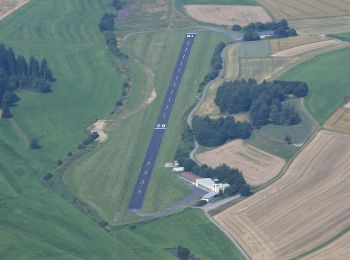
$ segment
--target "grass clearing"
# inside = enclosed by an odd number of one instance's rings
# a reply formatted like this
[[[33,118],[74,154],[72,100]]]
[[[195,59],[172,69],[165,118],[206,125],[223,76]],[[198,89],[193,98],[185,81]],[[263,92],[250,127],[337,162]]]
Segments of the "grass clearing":
[[[222,226],[236,238],[238,242],[252,258],[272,259],[293,258],[332,238],[337,234],[348,227],[348,219],[350,208],[348,201],[350,193],[350,182],[349,178],[350,166],[348,158],[350,154],[350,136],[323,130],[322,129],[308,145],[296,158],[283,176],[271,185],[214,217]]]
[[[112,222],[116,210],[119,217],[119,223],[128,223],[139,219],[130,215],[127,209],[128,203],[142,163],[150,138],[153,129],[153,125],[159,112],[163,97],[168,86],[173,68],[179,53],[180,47],[183,41],[184,33],[191,29],[180,29],[173,31],[151,32],[132,35],[126,39],[123,49],[130,56],[131,68],[136,74],[133,93],[125,111],[110,123],[109,139],[91,152],[76,162],[67,170],[66,177],[68,183],[79,196],[98,209],[105,218]],[[159,154],[153,175],[147,191],[143,208],[147,211],[156,211],[168,207],[189,192],[188,188],[176,180],[176,176],[170,171],[162,168],[165,162],[173,160],[177,145],[181,132],[181,117],[185,110],[194,103],[199,83],[208,70],[213,47],[226,37],[214,32],[203,32],[198,34],[194,43],[186,70]],[[138,105],[148,98],[152,87],[144,84],[147,80],[143,68],[146,67],[153,72],[155,76],[153,84],[157,93],[157,98],[145,108],[137,110]],[[198,66],[198,64],[209,64],[206,66]]]
[[[259,40],[261,41],[241,42],[240,45],[240,58],[261,58],[266,57],[270,55],[271,51],[269,40]]]
[[[281,78],[285,80],[298,80],[307,82],[310,90],[309,94],[305,99],[305,107],[316,120],[322,125],[330,115],[343,103],[345,94],[347,94],[350,90],[350,80],[347,69],[348,60],[347,58],[350,54],[350,48],[346,48],[315,57],[293,68],[283,75]]]
[[[158,257],[162,259],[176,259],[165,251],[166,248],[172,248],[181,245],[190,249],[190,252],[201,259],[234,259],[232,260],[244,259],[225,234],[221,231],[207,219],[200,209],[190,209],[161,219],[157,219],[143,224],[137,224],[135,228],[124,227],[116,229],[117,238],[125,244],[133,247],[140,258],[145,259],[154,258],[155,252],[149,251],[150,245],[154,246]]]

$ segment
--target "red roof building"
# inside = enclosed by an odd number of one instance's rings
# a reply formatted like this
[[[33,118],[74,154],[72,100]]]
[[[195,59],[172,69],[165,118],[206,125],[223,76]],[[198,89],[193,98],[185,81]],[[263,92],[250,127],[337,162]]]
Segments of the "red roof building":
[[[196,183],[196,180],[201,178],[201,177],[196,175],[191,172],[184,172],[180,174],[179,173],[179,177],[192,184],[193,185],[197,184]]]

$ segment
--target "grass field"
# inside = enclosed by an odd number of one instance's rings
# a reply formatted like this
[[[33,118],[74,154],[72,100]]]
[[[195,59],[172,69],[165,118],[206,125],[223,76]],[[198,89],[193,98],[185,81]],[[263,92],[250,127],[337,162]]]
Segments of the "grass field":
[[[348,60],[347,58],[350,53],[350,48],[340,50],[324,54],[305,62],[290,70],[280,78],[287,80],[299,80],[307,82],[310,90],[309,94],[305,99],[305,106],[313,117],[321,124],[344,102],[344,95],[350,91],[350,80],[347,69]]]
[[[146,150],[150,139],[151,133],[170,79],[172,70],[177,58],[184,34],[187,30],[182,29],[174,31],[165,31],[154,33],[141,33],[130,36],[124,44],[124,51],[129,54],[132,60],[138,60],[131,63],[132,69],[137,71],[132,97],[124,114],[131,115],[123,119],[123,115],[116,121],[111,123],[111,130],[109,134],[109,141],[103,144],[85,157],[75,163],[68,171],[66,175],[70,186],[83,198],[99,209],[105,218],[112,220],[116,210],[120,218],[120,223],[130,222],[132,218],[128,215],[127,206]],[[213,48],[224,37],[217,33],[204,32],[197,35],[187,67],[161,148],[154,172],[147,192],[143,209],[147,211],[159,210],[168,206],[181,198],[189,192],[188,188],[176,180],[176,176],[171,171],[162,169],[165,162],[171,161],[174,157],[181,130],[181,117],[185,110],[194,103],[199,83],[209,69],[209,63]],[[154,84],[157,94],[157,99],[146,108],[133,113],[138,103],[142,103],[142,99],[147,99],[150,92],[150,86],[145,86],[146,78],[140,67],[145,66],[155,74]],[[205,66],[198,66],[198,64],[208,64]]]
[[[350,166],[348,158],[350,154],[350,136],[323,130],[322,129],[308,145],[296,158],[282,177],[271,185],[243,201],[235,205],[214,217],[222,226],[236,238],[252,259],[291,259],[327,241],[348,227],[350,207],[347,202],[350,194],[349,187],[349,174]]]
[[[268,40],[260,40],[262,41],[242,42],[240,44],[240,58],[260,58],[265,57],[270,55],[271,51],[270,44]]]
[[[201,210],[196,209],[192,209],[164,218],[155,220],[145,224],[136,225],[136,228],[132,229],[125,227],[116,229],[117,238],[127,245],[135,248],[135,253],[142,259],[173,259],[170,254],[165,251],[166,248],[173,248],[179,245],[189,248],[192,254],[201,259],[230,259],[235,260],[244,259],[226,236],[205,217]],[[152,251],[148,250],[151,246],[155,247]]]
[[[24,91],[19,94],[21,101],[13,110],[14,118],[9,120],[0,120],[0,170],[2,174],[1,182],[0,221],[1,259],[21,258],[25,254],[28,258],[53,257],[71,257],[112,259],[118,254],[121,258],[134,258],[134,254],[79,212],[50,191],[41,184],[42,177],[56,165],[56,160],[65,157],[66,153],[76,148],[85,136],[84,128],[95,118],[109,113],[113,108],[116,100],[120,95],[120,85],[123,80],[114,68],[115,61],[111,58],[97,27],[101,15],[107,10],[109,1],[92,1],[53,0],[47,1],[33,0],[12,15],[0,22],[0,41],[11,47],[18,53],[28,56],[32,54],[40,58],[46,57],[57,80],[53,85],[54,92],[46,95]],[[37,135],[43,148],[34,152],[28,148],[28,139]],[[54,15],[59,9],[61,15]]]

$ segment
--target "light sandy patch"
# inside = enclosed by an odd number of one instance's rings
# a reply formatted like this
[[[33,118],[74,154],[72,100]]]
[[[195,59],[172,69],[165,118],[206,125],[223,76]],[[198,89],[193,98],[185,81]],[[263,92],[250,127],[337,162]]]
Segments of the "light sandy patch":
[[[303,36],[298,36],[286,38],[278,39],[271,39],[270,41],[271,51],[272,53],[276,53],[284,50],[303,45],[322,41],[326,40],[329,38],[318,36],[313,36],[301,35]]]
[[[343,107],[349,109],[350,109],[350,102],[346,103]]]
[[[157,96],[157,94],[155,88],[153,88],[151,93],[147,100],[143,103],[145,103],[145,105],[149,105],[150,104],[154,101]]]
[[[224,25],[231,26],[237,24],[244,26],[250,23],[255,22],[263,22],[263,23],[271,21],[271,18],[268,14],[262,7],[256,6],[247,6],[225,5],[186,5],[185,8],[186,12],[193,18],[200,21],[220,25]]]
[[[99,142],[103,142],[107,140],[108,138],[108,136],[105,130],[107,126],[107,120],[97,120],[89,129],[89,133],[96,132],[100,135],[99,136],[96,140]]]
[[[277,57],[292,57],[303,54],[307,52],[309,52],[328,47],[340,45],[344,44],[344,42],[338,40],[332,39],[333,40],[328,40],[324,41],[311,43],[284,50],[276,53],[270,56]]]
[[[31,0],[1,0],[0,3],[0,20],[4,19],[6,17],[14,12],[20,8],[24,5],[28,3]]]
[[[244,249],[252,259],[291,259],[327,241],[343,230],[348,227],[350,219],[350,136],[343,134],[322,130],[314,138],[294,160],[284,175],[276,182],[243,201],[218,214],[214,218],[225,230],[231,234]]]
[[[327,246],[301,259],[306,260],[316,260],[314,259],[321,260],[334,260],[349,259],[350,253],[350,232],[347,232],[347,233],[333,242]]]
[[[239,169],[242,173],[247,183],[253,186],[259,186],[269,181],[279,173],[285,164],[284,160],[254,147],[240,140],[235,140],[215,149],[196,155],[196,159],[203,164],[207,164],[211,167],[217,167],[223,164],[225,164],[233,168]]]
[[[324,127],[330,130],[331,130],[348,134],[350,134],[350,110],[349,108],[341,107],[328,119],[324,125]]]

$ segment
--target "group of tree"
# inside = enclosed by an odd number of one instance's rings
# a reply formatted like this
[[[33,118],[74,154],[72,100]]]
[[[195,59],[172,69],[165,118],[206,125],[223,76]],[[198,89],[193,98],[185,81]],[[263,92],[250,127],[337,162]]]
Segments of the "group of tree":
[[[222,113],[236,114],[237,113],[248,112],[250,121],[253,127],[260,127],[269,123],[277,125],[291,125],[300,123],[300,118],[293,106],[288,104],[288,102],[284,102],[288,96],[292,95],[296,97],[305,97],[308,92],[308,87],[306,83],[297,81],[275,81],[269,82],[265,81],[259,84],[253,79],[246,80],[242,79],[224,83],[223,85],[219,87],[214,101]]]
[[[117,11],[122,9],[124,4],[124,1],[118,0],[113,0],[112,3],[114,7]]]
[[[251,127],[249,123],[245,122],[236,122],[234,117],[229,116],[225,118],[222,117],[218,119],[212,119],[207,116],[205,117],[201,117],[195,116],[192,121],[192,130],[195,137],[199,144],[205,146],[210,147],[219,146],[225,143],[226,141],[236,139],[244,139],[248,138],[251,134]]]
[[[218,77],[219,73],[223,66],[223,60],[221,54],[221,53],[225,47],[226,46],[224,42],[219,42],[221,43],[218,43],[214,50],[210,63],[211,71],[204,76],[203,80],[200,84],[200,89],[202,88],[209,82],[217,77]]]
[[[239,25],[235,25],[231,28],[235,31],[240,31],[244,32],[243,40],[248,41],[253,41],[260,40],[260,36],[259,32],[270,31],[272,32],[271,38],[284,38],[293,36],[297,36],[297,32],[294,28],[290,28],[287,21],[284,19],[281,20],[264,23],[260,22],[250,23],[249,25],[242,27]]]
[[[21,89],[26,89],[38,91],[46,93],[51,91],[50,83],[55,80],[50,69],[49,68],[46,59],[39,60],[33,56],[31,56],[28,62],[25,57],[21,55],[16,56],[12,48],[7,48],[2,44],[0,44],[0,106],[2,110],[2,117],[7,118],[11,117],[10,106],[17,102],[19,100],[15,93],[16,90]]]

